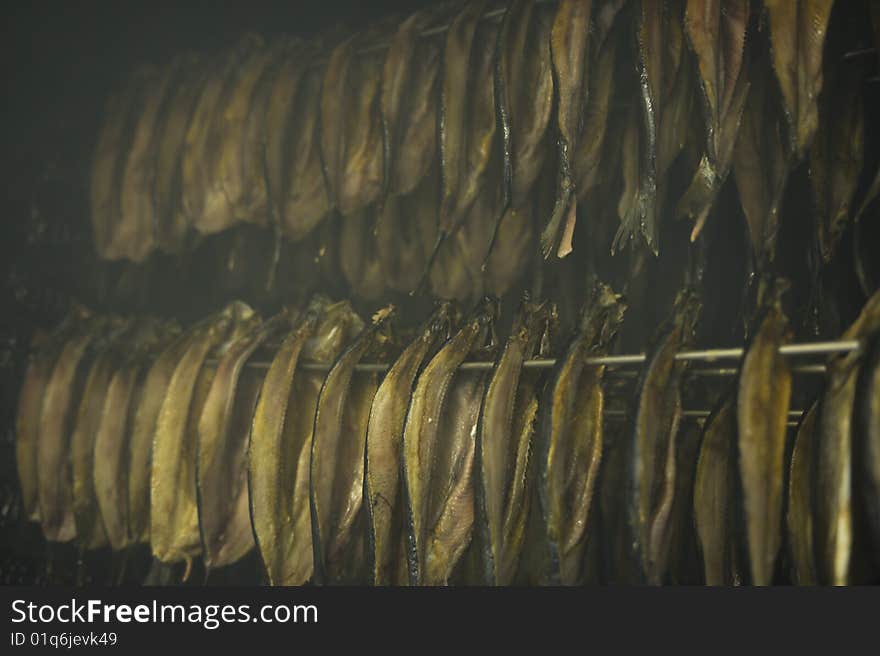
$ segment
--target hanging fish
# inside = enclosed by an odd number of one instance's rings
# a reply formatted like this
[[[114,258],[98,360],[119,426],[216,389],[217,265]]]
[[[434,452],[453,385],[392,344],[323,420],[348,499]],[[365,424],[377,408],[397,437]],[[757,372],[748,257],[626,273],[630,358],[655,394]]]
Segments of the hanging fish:
[[[851,217],[851,205],[854,201],[864,161],[865,142],[862,88],[865,78],[865,69],[858,61],[840,64],[836,61],[827,61],[824,77],[824,86],[819,100],[818,125],[809,152],[809,170],[817,214],[817,243],[820,256],[826,264],[831,261]]]
[[[73,504],[73,486],[71,461],[69,457],[70,440],[87,375],[97,352],[125,326],[118,317],[95,316],[81,324],[67,340],[56,362],[43,396],[38,432],[37,451],[38,498],[40,522],[44,536],[49,542],[67,542],[77,537]]]
[[[562,357],[558,359],[541,398],[536,456],[538,493],[547,557],[543,579],[550,584],[574,585],[580,581],[584,548],[591,537],[585,532],[594,507],[596,486],[602,457],[604,397],[603,387],[604,365],[586,365],[585,358],[605,355],[610,349],[626,310],[624,301],[606,285],[597,282],[592,291],[590,299],[582,312],[579,326]]]
[[[577,145],[583,111],[584,89],[589,80],[588,57],[592,0],[562,0],[558,5],[551,29],[550,40],[551,58],[556,106],[557,154],[558,158],[557,189],[554,208],[541,234],[541,245],[544,258],[548,259],[555,252],[558,257],[564,257],[571,249],[571,245],[562,241],[563,234],[572,234],[576,215],[572,161]]]
[[[284,236],[293,241],[299,241],[313,231],[330,210],[330,199],[322,166],[320,134],[318,130],[323,69],[314,67],[314,53],[310,48],[307,53],[292,55],[298,61],[298,68],[287,76],[284,70],[279,74],[270,104],[266,130],[268,178],[274,204],[278,211]],[[269,132],[277,121],[284,121],[289,132],[284,140],[280,138],[283,133]],[[298,80],[294,76],[297,72],[302,77]]]
[[[440,39],[421,35],[431,24],[448,13],[448,9],[431,7],[413,14],[401,22],[392,38],[384,60],[381,82],[380,101],[384,155],[384,195],[387,200],[388,196],[411,193],[428,173],[435,159],[437,150],[437,113],[442,45]]]
[[[496,93],[495,103],[503,141],[505,163],[504,183],[506,198],[513,207],[519,208],[531,199],[530,193],[539,176],[547,155],[546,141],[553,107],[553,79],[550,50],[550,33],[552,18],[547,11],[533,0],[513,0],[505,12],[499,32],[494,76]]]
[[[743,500],[745,532],[751,582],[755,585],[771,585],[782,535],[782,524],[785,445],[792,377],[787,361],[779,352],[780,347],[791,339],[787,316],[783,312],[781,298],[790,285],[786,280],[778,279],[772,282],[762,281],[763,289],[759,289],[759,311],[754,332],[743,357],[737,385],[737,416],[739,477]]]
[[[197,426],[196,465],[196,479],[199,523],[203,556],[206,568],[210,569],[232,564],[247,554],[255,546],[249,514],[249,501],[246,477],[246,460],[248,439],[253,415],[263,378],[260,371],[246,367],[248,360],[259,347],[284,329],[289,329],[296,317],[294,313],[283,311],[271,319],[257,326],[230,345],[219,361]]]
[[[486,180],[495,149],[496,119],[493,86],[493,68],[494,48],[498,26],[481,20],[488,3],[484,0],[466,4],[452,22],[447,32],[443,60],[439,121],[441,185],[441,198],[438,236],[425,274],[428,275],[444,241],[462,225],[481,192],[488,184]]]
[[[219,356],[243,334],[259,322],[259,318],[250,307],[240,302],[233,302],[207,323],[179,361],[169,382],[156,423],[150,478],[150,541],[154,557],[165,563],[185,561],[190,565],[192,557],[201,553],[195,481],[197,424],[208,395],[215,372],[214,368],[205,366],[205,362],[209,355]]]
[[[763,271],[774,259],[784,190],[792,162],[783,133],[779,102],[772,83],[771,73],[765,59],[756,55],[750,72],[751,83],[733,154],[733,167],[741,204],[746,218],[755,271]]]
[[[230,224],[227,200],[221,187],[217,186],[214,176],[214,165],[220,160],[220,151],[224,144],[223,132],[218,132],[225,112],[242,70],[250,57],[263,47],[262,39],[253,33],[244,36],[236,46],[213,62],[190,119],[181,156],[182,207],[189,223],[201,234],[210,234],[227,228]]]
[[[176,80],[177,66],[167,66],[150,79],[145,90],[145,96],[129,150],[126,156],[120,181],[120,215],[115,231],[114,243],[118,248],[118,255],[136,262],[142,262],[156,246],[157,209],[155,202],[153,179],[156,142],[158,137],[158,121],[162,104]]]
[[[73,488],[73,509],[77,536],[80,547],[85,550],[95,549],[106,545],[108,539],[100,512],[95,485],[94,470],[95,460],[94,455],[96,436],[100,428],[105,399],[115,372],[121,365],[127,352],[136,345],[132,337],[138,333],[131,323],[96,355],[84,384],[82,396],[78,408],[70,441],[70,454]]]
[[[156,227],[156,245],[161,251],[174,254],[182,251],[190,227],[182,206],[182,153],[189,124],[207,77],[209,66],[205,60],[195,55],[182,55],[177,63],[180,71],[175,81],[169,89],[159,113],[156,127],[154,176],[152,182],[152,192],[154,196]]]
[[[705,424],[697,465],[694,487],[694,517],[702,558],[705,584],[714,586],[739,584],[740,576],[737,562],[736,513],[737,476],[735,395],[726,395],[711,414]]]
[[[678,202],[676,214],[695,220],[690,240],[694,242],[704,226],[715,200],[729,173],[746,98],[749,92],[747,39],[750,19],[750,0],[725,0],[710,2],[699,0],[687,0],[683,24],[689,45],[697,61],[704,121],[705,147],[696,172],[686,192]]]
[[[106,532],[106,538],[113,550],[120,550],[134,543],[129,524],[128,490],[130,441],[137,402],[150,363],[158,352],[177,332],[176,326],[154,319],[147,319],[136,323],[130,337],[131,343],[128,351],[115,370],[103,396],[92,400],[100,409],[100,417],[94,436],[89,470],[92,474],[96,507],[91,512],[100,511],[98,521]]]
[[[372,301],[379,299],[385,291],[386,280],[383,273],[382,262],[378,253],[379,249],[376,235],[373,227],[376,222],[376,216],[381,210],[375,205],[341,216],[338,238],[339,258],[339,266],[352,294],[361,299]],[[409,216],[407,220],[414,221],[415,217]]]
[[[860,491],[865,502],[868,527],[872,541],[872,553],[876,554],[880,540],[880,337],[874,336],[865,350],[865,356],[856,386],[856,398],[854,410],[855,452],[861,454],[862,468],[860,479],[862,483]]]
[[[326,68],[321,89],[320,114],[320,136],[322,159],[331,201],[344,217],[360,211],[380,198],[383,188],[384,160],[382,120],[380,110],[380,90],[383,60],[370,46],[374,40],[384,39],[384,31],[380,25],[345,40],[333,50]],[[370,51],[359,52],[362,48]]]
[[[90,186],[91,221],[95,248],[100,257],[107,259],[120,259],[122,246],[118,233],[122,209],[121,204],[122,178],[126,160],[131,148],[149,84],[158,75],[153,67],[144,66],[133,73],[121,88],[114,92],[107,101],[103,122],[93,159]]]
[[[818,429],[819,402],[815,400],[800,419],[791,456],[788,495],[788,508],[786,517],[787,537],[792,565],[791,564],[793,581],[799,585],[815,585],[817,581],[813,523],[815,510],[814,487]]]
[[[39,521],[38,480],[38,450],[39,430],[44,396],[56,364],[67,341],[90,314],[85,308],[74,308],[39,346],[35,353],[31,356],[24,377],[19,396],[15,427],[15,443],[17,472],[22,495],[23,517],[31,521]]]
[[[459,377],[456,372],[465,359],[483,346],[497,316],[497,301],[484,298],[461,329],[451,337],[420,374],[412,394],[403,433],[403,473],[406,507],[407,555],[410,585],[444,585],[456,564],[469,544],[473,522],[473,485],[470,479],[473,465],[473,443],[482,395],[484,376],[469,372]]]
[[[417,374],[439,342],[446,337],[452,327],[454,310],[450,303],[445,302],[440,304],[419,332],[417,337],[400,355],[385,376],[372,401],[366,438],[364,488],[369,534],[368,560],[371,564],[372,583],[376,585],[397,585],[407,583],[405,535],[403,529],[403,498],[400,479],[403,432],[407,409]]]
[[[340,356],[327,375],[318,398],[311,451],[309,492],[316,581],[323,584],[359,581],[364,569],[362,504],[364,485],[364,462],[370,407],[379,385],[378,373],[372,372],[355,375],[355,366],[368,354],[381,358],[389,337],[390,323],[394,316],[394,306],[388,306],[375,313],[372,323]]]
[[[858,543],[854,518],[853,461],[854,438],[853,433],[853,418],[858,378],[864,356],[859,350],[829,359],[826,382],[821,402],[818,424],[819,437],[816,457],[815,520],[814,525],[818,582],[827,585],[844,585],[861,582],[854,577],[855,553]],[[857,318],[841,336],[841,340],[863,340],[880,332],[880,293],[875,293],[866,303]]]
[[[682,26],[683,18],[683,5],[679,2],[670,3],[646,2],[641,4],[637,37],[637,69],[639,76],[639,103],[641,118],[639,176],[634,198],[625,215],[621,216],[621,224],[612,244],[612,253],[619,250],[639,232],[648,247],[656,256],[659,252],[659,213],[662,209],[665,178],[668,169],[684,147],[689,132],[693,95],[693,85]]]
[[[547,302],[535,304],[525,295],[506,344],[496,363],[483,400],[476,440],[476,524],[481,534],[483,576],[485,583],[493,585],[511,585],[514,581],[525,539],[526,525],[533,491],[529,474],[533,438],[538,408],[538,377],[523,370],[523,362],[537,355],[554,319],[555,309]]]
[[[672,318],[661,330],[659,339],[650,352],[639,382],[632,440],[630,479],[630,521],[634,544],[646,581],[654,585],[665,583],[669,575],[670,557],[668,536],[671,505],[674,493],[680,423],[682,418],[682,387],[687,368],[686,363],[676,359],[676,355],[693,344],[701,306],[697,296],[690,290],[684,290],[676,297]]]
[[[432,249],[436,241],[438,216],[437,201],[439,190],[439,176],[435,167],[422,180],[414,190],[407,194],[386,197],[375,225],[376,256],[380,264],[385,285],[395,291],[407,293],[417,289],[430,257]]]
[[[818,104],[823,82],[822,64],[825,41],[833,0],[763,0],[769,21],[772,64],[781,90],[786,121],[788,125],[788,150],[796,161],[805,154],[812,141],[818,126]]]
[[[179,362],[195,340],[202,338],[206,323],[210,322],[210,318],[191,327],[166,346],[153,362],[143,381],[134,412],[133,421],[128,447],[128,500],[130,537],[133,543],[145,543],[149,541],[150,525],[150,485],[153,441],[159,412],[169,384]]]
[[[324,378],[324,372],[297,370],[300,361],[330,365],[352,338],[362,330],[364,324],[346,301],[333,303],[319,295],[310,302],[299,322],[281,344],[265,377],[254,414],[248,449],[248,484],[251,520],[258,549],[271,585],[303,585],[313,576],[313,553],[309,497],[309,466],[316,404]]]

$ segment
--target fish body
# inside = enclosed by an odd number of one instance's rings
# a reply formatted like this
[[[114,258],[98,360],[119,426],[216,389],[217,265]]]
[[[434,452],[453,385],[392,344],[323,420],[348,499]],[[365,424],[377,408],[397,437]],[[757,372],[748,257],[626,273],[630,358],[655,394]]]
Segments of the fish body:
[[[875,554],[880,542],[880,338],[874,336],[868,345],[857,384],[856,403],[854,410],[856,445],[856,453],[861,453],[861,492],[865,502],[868,528]]]
[[[684,28],[688,43],[696,59],[703,113],[705,142],[704,153],[688,189],[678,203],[676,214],[688,216],[695,221],[690,240],[695,240],[704,226],[715,199],[729,172],[732,162],[733,151],[749,87],[747,72],[746,49],[750,10],[749,0],[726,0],[714,2],[688,0],[685,7]]]
[[[799,585],[813,585],[817,584],[813,528],[815,464],[817,446],[819,405],[817,400],[804,414],[799,423],[790,462],[788,497],[788,508],[786,516],[786,527],[794,580]]]
[[[697,463],[694,487],[694,518],[702,559],[705,584],[713,586],[732,585],[738,583],[735,503],[737,488],[736,432],[735,395],[727,395],[706,421]]]
[[[788,285],[781,281],[775,286],[760,312],[756,329],[743,357],[737,385],[737,444],[739,477],[743,501],[745,532],[751,582],[756,585],[771,585],[782,536],[782,525],[785,445],[792,376],[787,362],[778,349],[791,338],[788,321],[781,307],[781,297]]]
[[[472,449],[469,456],[468,437],[464,430],[471,415],[475,431],[478,414],[468,415],[466,410],[476,402],[479,383],[474,376],[457,395],[457,407],[463,414],[447,414],[459,418],[458,427],[463,429],[455,433],[455,423],[443,426],[455,434],[442,444],[442,420],[458,368],[471,352],[482,344],[497,312],[494,301],[482,301],[471,317],[456,334],[452,336],[431,360],[418,377],[407,412],[403,436],[403,473],[406,507],[407,556],[410,585],[439,584],[446,581],[429,578],[446,576],[469,542],[473,515],[461,517],[463,533],[451,535],[445,532],[455,530],[447,523],[457,510],[467,513],[468,486],[465,478],[472,466]],[[437,470],[442,470],[446,477],[434,478]],[[444,485],[444,489],[432,495],[432,490]],[[450,478],[451,468],[455,468],[455,478]],[[442,462],[440,453],[446,457]]]
[[[493,369],[482,404],[476,442],[476,473],[477,525],[481,532],[483,572],[484,581],[489,584],[509,585],[514,582],[524,544],[527,520],[533,491],[529,474],[538,407],[537,377],[523,372],[523,363],[536,355],[547,330],[552,314],[549,304],[534,304],[525,299],[510,336]]]
[[[372,324],[337,359],[324,381],[316,406],[310,462],[309,493],[316,579],[323,584],[358,580],[363,568],[362,535],[364,475],[364,462],[370,407],[379,384],[377,374],[371,373],[355,375],[354,368],[368,352],[380,349],[383,342],[388,339],[387,331],[394,307],[387,307],[377,313]]]
[[[301,360],[330,365],[353,337],[361,331],[363,324],[347,302],[332,303],[323,297],[316,297],[309,305],[297,324],[284,340],[275,355],[263,383],[253,418],[248,448],[248,484],[251,520],[258,549],[271,585],[302,585],[311,579],[314,571],[309,494],[309,469],[315,410],[324,376],[322,372],[296,371]]]
[[[205,367],[205,361],[211,353],[220,354],[244,332],[251,328],[258,320],[252,309],[240,302],[231,304],[213,318],[190,344],[178,363],[170,380],[157,418],[152,453],[150,488],[150,539],[153,555],[160,561],[170,563],[190,560],[201,552],[197,506],[196,465],[197,425],[206,401],[215,372],[213,368]]]
[[[366,439],[364,484],[365,506],[368,517],[369,544],[368,559],[371,564],[372,581],[376,586],[406,583],[406,556],[403,527],[404,503],[400,476],[403,432],[409,400],[418,374],[432,351],[451,329],[451,304],[442,302],[420,331],[416,339],[404,350],[391,367],[376,392],[371,405]]]
[[[244,367],[256,349],[280,330],[290,325],[288,314],[284,312],[255,328],[230,345],[219,361],[197,427],[197,446],[196,476],[200,534],[206,568],[214,568],[233,564],[255,547],[250,521],[246,476],[246,452],[253,414],[263,379],[259,371]]]
[[[814,523],[817,573],[821,585],[845,585],[857,581],[854,555],[860,546],[856,524],[854,480],[862,472],[854,472],[853,447],[866,436],[856,437],[852,418],[860,414],[855,407],[858,379],[864,356],[859,350],[831,358],[827,365],[827,379],[821,402],[818,424],[819,435],[816,458],[815,519]],[[880,331],[880,293],[875,293],[866,303],[857,318],[840,338],[846,340],[866,340]],[[869,507],[875,502],[869,498]]]
[[[677,446],[680,439],[679,430],[682,417],[682,382],[687,366],[674,358],[679,351],[686,350],[693,340],[695,326],[700,307],[695,295],[686,290],[677,296],[672,320],[661,332],[661,337],[649,356],[638,386],[638,399],[633,431],[630,476],[631,501],[630,506],[630,519],[634,542],[647,583],[658,585],[664,583],[669,575],[669,544],[666,539],[675,483]]]
[[[550,584],[574,585],[580,582],[585,547],[590,538],[587,528],[593,509],[603,450],[603,421],[605,397],[602,385],[605,366],[585,364],[586,357],[607,353],[622,321],[626,308],[622,298],[601,282],[594,287],[590,300],[582,313],[581,324],[567,347],[565,355],[558,359],[541,398],[537,455],[537,483],[547,560],[543,577]]]

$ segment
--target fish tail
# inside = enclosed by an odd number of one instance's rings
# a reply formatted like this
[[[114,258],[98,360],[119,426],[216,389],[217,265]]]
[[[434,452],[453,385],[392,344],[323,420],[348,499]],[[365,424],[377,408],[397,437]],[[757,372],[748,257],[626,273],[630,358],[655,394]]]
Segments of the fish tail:
[[[572,190],[563,183],[554,206],[553,211],[540,236],[542,257],[546,260],[550,258],[553,253],[558,247],[563,220],[568,215],[568,209],[572,196]]]
[[[694,220],[694,225],[690,235],[690,241],[695,242],[703,228],[720,189],[720,178],[708,158],[704,155],[701,160],[698,168],[688,188],[676,205],[675,214],[678,220],[686,218]]]
[[[635,236],[638,230],[639,220],[639,213],[637,209],[637,204],[634,204],[622,219],[619,227],[613,239],[611,249],[611,254],[615,255],[623,249]]]

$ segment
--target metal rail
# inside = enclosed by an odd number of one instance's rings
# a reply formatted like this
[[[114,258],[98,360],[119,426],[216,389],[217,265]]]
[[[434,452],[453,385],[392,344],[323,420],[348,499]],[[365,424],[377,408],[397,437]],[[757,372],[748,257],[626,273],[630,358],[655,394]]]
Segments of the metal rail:
[[[789,358],[814,355],[829,355],[853,352],[860,348],[860,343],[857,339],[782,345],[779,350],[780,354]],[[694,362],[715,362],[719,360],[739,360],[743,356],[744,348],[706,349],[676,353],[675,360]],[[643,364],[647,358],[645,353],[589,357],[584,360],[587,365],[604,365],[614,368]],[[702,376],[736,376],[737,368],[727,368],[695,368],[691,373]],[[532,359],[524,362],[523,367],[529,369],[549,369],[556,365],[556,359]],[[813,364],[797,365],[792,368],[793,373],[810,374],[820,374],[825,372],[825,364]],[[493,361],[475,361],[464,363],[458,368],[471,371],[490,370],[495,366]],[[356,371],[383,373],[391,366],[386,363],[362,363],[355,366]],[[306,362],[299,365],[300,369],[308,371],[329,371],[331,364]],[[266,361],[248,361],[248,366],[256,368],[268,368],[271,363]]]

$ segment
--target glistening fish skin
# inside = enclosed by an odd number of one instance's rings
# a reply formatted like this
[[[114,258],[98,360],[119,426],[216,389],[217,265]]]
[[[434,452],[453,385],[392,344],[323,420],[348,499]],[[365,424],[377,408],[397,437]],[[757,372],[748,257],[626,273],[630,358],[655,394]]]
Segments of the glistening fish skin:
[[[199,523],[203,555],[206,567],[215,568],[234,563],[255,547],[248,511],[249,504],[246,480],[246,454],[251,422],[262,380],[261,371],[244,368],[247,361],[257,348],[279,331],[291,325],[288,312],[283,312],[253,329],[232,344],[220,359],[197,427],[197,448],[196,477],[198,497]]]
[[[782,309],[781,298],[788,284],[780,280],[769,290],[760,310],[755,331],[743,357],[737,385],[737,415],[739,476],[743,499],[745,532],[751,584],[768,586],[772,581],[782,535],[784,480],[784,454],[792,378],[788,363],[779,353],[779,347],[790,340],[789,322]]]
[[[573,223],[576,213],[572,164],[580,129],[580,121],[584,96],[583,89],[589,79],[588,56],[592,0],[562,0],[558,6],[551,30],[550,44],[556,105],[558,172],[555,205],[541,235],[541,246],[545,260],[555,252],[560,258],[567,254],[570,247],[559,250],[565,223]]]
[[[496,362],[482,404],[476,442],[476,521],[480,536],[484,583],[507,586],[513,583],[523,546],[532,493],[529,473],[538,404],[535,376],[523,375],[523,362],[535,356],[554,313],[549,303],[533,304],[526,297],[523,301],[509,338],[501,355]]]
[[[857,384],[856,403],[854,410],[856,445],[856,453],[861,453],[862,469],[861,475],[862,487],[861,492],[866,504],[868,525],[872,541],[872,553],[877,554],[880,549],[880,336],[874,336],[868,345]]]
[[[364,326],[347,302],[330,303],[329,299],[318,296],[310,302],[298,324],[285,339],[275,356],[264,380],[253,419],[248,450],[248,484],[251,520],[257,544],[270,585],[301,585],[311,579],[314,570],[309,497],[309,467],[315,410],[324,375],[320,372],[295,371],[300,359],[327,364],[332,363],[347,344]]]
[[[403,527],[404,503],[400,480],[402,441],[407,409],[417,374],[438,342],[446,337],[451,327],[452,307],[451,303],[442,303],[419,332],[417,337],[400,355],[384,378],[372,401],[366,440],[364,492],[368,517],[369,545],[368,557],[373,582],[376,586],[406,583],[406,555]]]
[[[381,352],[383,344],[388,340],[389,325],[395,311],[390,306],[378,311],[372,323],[336,361],[325,379],[316,406],[310,464],[309,493],[316,580],[320,583],[357,582],[364,564],[362,522],[364,458],[370,406],[379,384],[377,375],[373,372],[355,375],[354,368],[368,352]]]
[[[73,508],[72,469],[69,457],[69,443],[77,410],[89,368],[95,354],[95,345],[120,328],[120,321],[115,318],[97,317],[83,325],[66,343],[56,363],[44,394],[40,419],[37,450],[38,492],[41,525],[47,541],[66,542],[76,538],[76,529]]]
[[[855,443],[853,419],[859,369],[862,365],[863,353],[857,351],[831,358],[827,366],[828,372],[820,409],[817,458],[815,542],[819,583],[827,585],[844,585],[858,581],[855,554],[859,545],[854,508],[856,499],[853,491],[854,469],[853,449]],[[843,340],[863,340],[880,332],[880,292],[876,292],[866,303],[856,320],[842,335]]]
[[[451,337],[420,374],[413,392],[406,418],[403,439],[403,470],[406,505],[407,554],[410,585],[423,585],[427,579],[427,558],[431,531],[437,518],[429,516],[436,456],[439,449],[441,420],[455,373],[460,365],[474,349],[479,347],[489,331],[497,313],[497,302],[485,298],[459,332]]]
[[[196,479],[195,481],[197,424],[214,376],[214,370],[203,365],[211,352],[223,351],[227,345],[253,326],[259,319],[251,308],[240,302],[234,302],[218,313],[191,344],[179,362],[169,382],[156,424],[151,468],[150,537],[153,555],[162,562],[170,563],[188,561],[201,552],[198,520]]]
[[[724,397],[705,424],[697,465],[694,487],[694,517],[702,559],[705,584],[714,586],[738,584],[735,503],[737,488],[736,431],[735,395],[731,394]]]
[[[627,308],[623,300],[606,285],[597,283],[582,314],[580,326],[568,346],[565,355],[558,359],[541,399],[537,454],[538,494],[547,556],[542,577],[545,583],[571,585],[580,583],[583,554],[588,540],[587,527],[594,508],[594,500],[603,448],[604,392],[602,386],[605,365],[586,365],[584,359],[590,356],[608,353]]]
[[[802,417],[799,424],[791,457],[790,467],[786,524],[793,580],[799,585],[813,585],[817,583],[813,525],[815,508],[814,495],[815,464],[817,449],[819,402],[815,401]]]
[[[85,319],[85,315],[78,317],[74,313],[67,316],[48,338],[39,343],[37,352],[31,358],[26,371],[19,397],[15,428],[16,432],[15,442],[17,471],[22,493],[23,516],[30,521],[39,521],[38,482],[37,456],[39,428],[44,393],[52,374],[55,364],[63,349],[66,341],[76,328],[78,322]]]
[[[675,360],[675,355],[693,343],[695,328],[700,309],[700,302],[692,291],[686,289],[677,296],[672,320],[662,329],[659,341],[652,350],[638,385],[638,399],[633,433],[630,477],[630,521],[634,544],[647,582],[656,585],[664,583],[669,573],[669,546],[664,537],[668,529],[670,497],[665,494],[665,489],[674,485],[676,452],[680,422],[682,417],[682,380],[686,370],[686,363]]]

